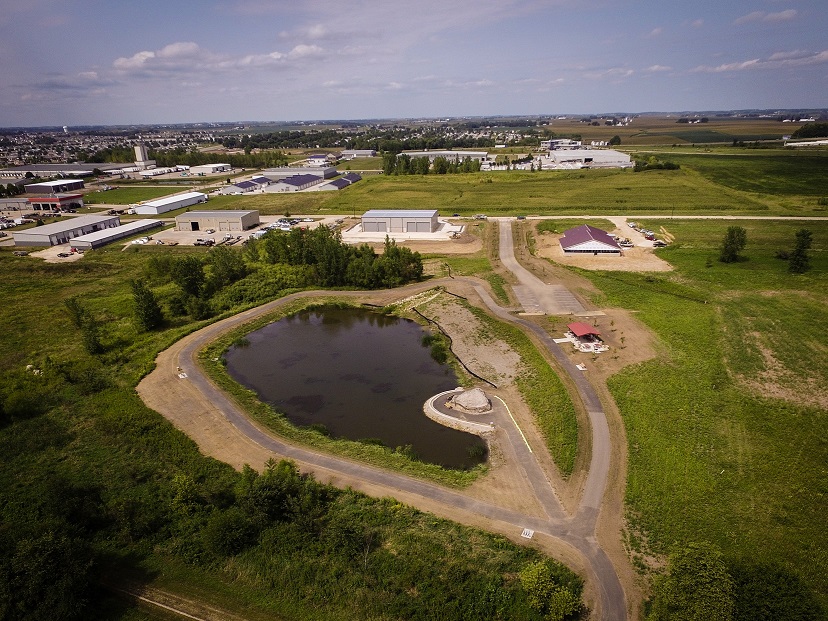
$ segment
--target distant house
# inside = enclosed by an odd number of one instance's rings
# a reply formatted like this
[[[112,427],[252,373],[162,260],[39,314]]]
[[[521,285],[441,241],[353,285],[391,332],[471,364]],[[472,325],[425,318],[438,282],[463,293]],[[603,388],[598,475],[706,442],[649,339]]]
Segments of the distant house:
[[[588,225],[582,225],[565,231],[559,242],[565,254],[584,254],[603,255],[610,254],[621,255],[622,249],[615,240],[604,231]]]

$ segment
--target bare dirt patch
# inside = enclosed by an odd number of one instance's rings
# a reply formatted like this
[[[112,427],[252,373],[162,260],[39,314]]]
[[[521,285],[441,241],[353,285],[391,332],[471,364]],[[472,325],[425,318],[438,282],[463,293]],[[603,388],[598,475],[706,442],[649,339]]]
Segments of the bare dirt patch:
[[[473,254],[480,251],[483,247],[483,241],[478,237],[464,231],[458,238],[447,240],[432,241],[418,240],[404,240],[396,242],[398,246],[403,246],[421,254]],[[377,252],[382,253],[384,249],[384,243],[368,243]]]
[[[674,268],[668,263],[654,254],[652,248],[641,247],[637,246],[625,249],[622,256],[564,255],[559,242],[561,235],[545,232],[535,236],[536,256],[554,261],[563,265],[576,267],[591,270],[613,271],[660,272],[670,271]],[[616,229],[615,233],[621,236],[629,234],[621,229]]]

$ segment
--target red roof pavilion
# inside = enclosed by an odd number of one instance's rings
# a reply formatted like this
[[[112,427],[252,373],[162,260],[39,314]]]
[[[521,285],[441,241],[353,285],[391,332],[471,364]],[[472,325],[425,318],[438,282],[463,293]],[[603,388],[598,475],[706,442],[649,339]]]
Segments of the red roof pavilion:
[[[600,336],[600,332],[588,324],[580,322],[575,322],[568,325],[569,330],[577,337],[582,337],[587,335],[591,335]]]

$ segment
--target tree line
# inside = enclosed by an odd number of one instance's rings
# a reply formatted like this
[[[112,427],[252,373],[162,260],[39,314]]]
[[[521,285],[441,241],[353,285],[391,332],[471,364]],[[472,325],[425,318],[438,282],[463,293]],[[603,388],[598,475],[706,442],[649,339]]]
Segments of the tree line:
[[[387,175],[426,175],[430,173],[439,175],[450,174],[480,172],[481,162],[466,157],[459,161],[441,156],[435,157],[432,163],[429,157],[412,157],[404,153],[398,155],[394,153],[384,153],[383,158],[383,173]]]

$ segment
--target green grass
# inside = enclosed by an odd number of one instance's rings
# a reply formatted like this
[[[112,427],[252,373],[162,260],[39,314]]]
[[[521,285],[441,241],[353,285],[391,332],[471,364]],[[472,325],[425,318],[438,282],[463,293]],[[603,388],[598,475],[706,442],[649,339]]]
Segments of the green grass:
[[[527,336],[517,327],[493,319],[480,309],[471,306],[467,306],[492,336],[505,342],[520,355],[523,369],[516,379],[517,386],[524,400],[534,416],[544,438],[549,451],[564,477],[569,476],[573,470],[577,453],[579,432],[574,406],[566,388],[556,373]]]
[[[673,274],[657,275],[582,272],[604,292],[603,305],[627,307],[659,336],[659,354],[654,360],[625,369],[608,383],[624,417],[629,443],[629,468],[626,499],[633,530],[640,530],[655,553],[665,553],[675,544],[705,540],[715,543],[732,557],[779,562],[803,576],[825,604],[828,600],[828,534],[824,526],[828,453],[825,410],[759,394],[743,381],[766,384],[774,378],[768,376],[760,348],[779,362],[779,396],[796,397],[802,390],[823,390],[828,383],[828,340],[823,327],[828,324],[828,223],[738,222],[749,231],[744,262],[726,265],[717,262],[717,250],[729,222],[666,222],[677,242],[658,253],[678,268]],[[813,271],[799,277],[787,274],[786,263],[774,257],[776,249],[792,246],[795,231],[804,225],[814,231]],[[659,220],[643,220],[646,227],[657,228]]]
[[[132,187],[122,187],[115,189],[102,192],[89,192],[84,195],[84,204],[102,204],[127,205],[171,195],[181,191],[181,189],[172,187],[160,187],[134,186]]]

